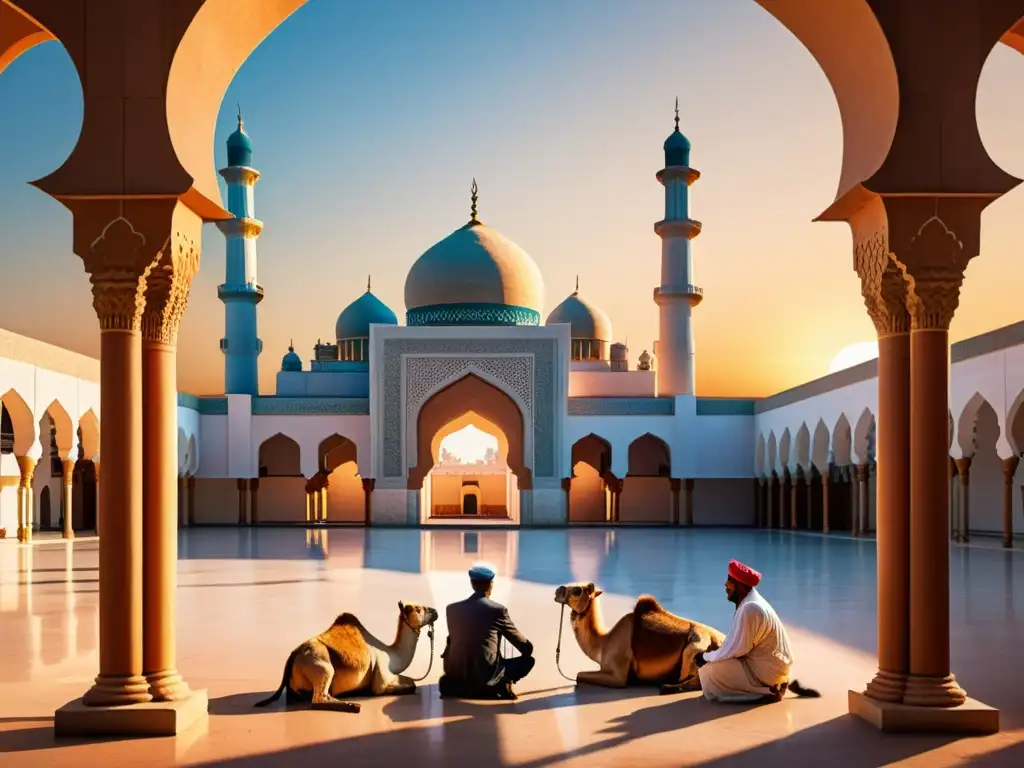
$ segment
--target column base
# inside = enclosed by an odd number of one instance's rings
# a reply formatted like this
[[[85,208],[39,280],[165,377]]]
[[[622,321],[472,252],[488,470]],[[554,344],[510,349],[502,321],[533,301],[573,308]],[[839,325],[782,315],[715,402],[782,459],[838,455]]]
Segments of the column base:
[[[206,690],[192,691],[188,698],[176,701],[139,703],[122,706],[88,706],[81,698],[66,704],[56,711],[54,721],[55,735],[59,737],[92,736],[173,736],[181,734],[208,718],[208,699]]]
[[[67,532],[69,531],[65,531],[62,535],[62,538],[67,540],[74,539],[75,535],[73,531]]]
[[[145,677],[136,675],[128,676],[107,676],[99,675],[94,684],[81,699],[83,705],[93,707],[115,707],[149,702],[153,699],[149,692],[149,684]]]
[[[940,708],[958,707],[965,703],[968,698],[966,693],[956,681],[954,674],[941,677],[934,677],[915,675],[908,676],[903,699],[903,703],[907,705]]]
[[[893,703],[902,703],[906,686],[907,675],[902,673],[895,673],[879,669],[873,679],[867,685],[864,695],[878,702]]]
[[[850,690],[848,694],[848,712],[870,723],[883,732],[892,733],[912,733],[939,732],[949,734],[991,734],[999,732],[999,710],[969,698],[961,705],[954,707],[916,706],[875,700],[858,691]]]
[[[173,669],[146,675],[150,693],[154,702],[162,702],[183,701],[193,696],[192,691],[176,669]]]

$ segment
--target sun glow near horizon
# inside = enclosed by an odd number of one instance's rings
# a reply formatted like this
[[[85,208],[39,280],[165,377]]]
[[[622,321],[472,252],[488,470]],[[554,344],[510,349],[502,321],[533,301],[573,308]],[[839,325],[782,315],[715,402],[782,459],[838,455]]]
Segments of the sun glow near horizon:
[[[878,357],[878,346],[877,341],[864,341],[850,344],[843,348],[832,358],[829,368],[829,373],[834,373],[849,368]]]

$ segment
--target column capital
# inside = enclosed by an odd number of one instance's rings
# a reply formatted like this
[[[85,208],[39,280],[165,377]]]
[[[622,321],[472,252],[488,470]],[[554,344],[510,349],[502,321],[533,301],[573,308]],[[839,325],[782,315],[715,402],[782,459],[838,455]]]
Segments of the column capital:
[[[72,459],[66,458],[62,460],[62,479],[64,485],[70,485],[73,481],[73,474],[76,462]]]
[[[31,487],[34,478],[34,474],[37,464],[36,459],[25,456],[18,456],[16,459],[21,475],[19,483],[19,488],[27,488]]]
[[[145,307],[142,318],[142,332],[144,340],[171,345],[176,344],[179,325],[187,306],[191,283],[199,268],[202,220],[184,205],[179,204],[172,215],[171,228],[164,245],[148,276],[145,294]]]
[[[1016,472],[1020,461],[1020,456],[1012,456],[1008,458],[1002,459],[1002,465],[1005,483],[1008,485],[1012,484]]]
[[[862,464],[857,464],[855,469],[856,473],[856,479],[860,482],[866,482],[868,478],[869,470],[869,465],[866,463]]]
[[[670,490],[673,492],[678,492],[681,488],[682,480],[678,478],[670,478]]]
[[[365,493],[370,493],[374,490],[375,484],[375,478],[362,478],[362,486]]]
[[[968,485],[970,480],[970,470],[972,461],[972,457],[955,458],[955,461],[961,485]]]

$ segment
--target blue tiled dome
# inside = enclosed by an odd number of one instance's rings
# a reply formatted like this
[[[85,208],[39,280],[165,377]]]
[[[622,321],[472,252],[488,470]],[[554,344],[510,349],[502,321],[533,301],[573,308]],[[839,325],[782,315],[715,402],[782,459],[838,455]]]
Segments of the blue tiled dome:
[[[237,129],[227,138],[227,154],[229,166],[236,166],[251,167],[253,147],[251,139],[244,131],[241,117],[239,114]]]
[[[370,291],[368,286],[367,291],[342,311],[336,322],[336,338],[340,344],[343,339],[368,338],[370,325],[377,324],[397,325],[398,321],[395,313],[381,301]]]
[[[303,368],[302,360],[296,352],[291,344],[288,349],[288,353],[282,358],[281,370],[291,372],[301,372]]]
[[[666,140],[664,144],[665,162],[665,167],[680,166],[689,166],[691,145],[689,140],[676,128],[673,132]]]

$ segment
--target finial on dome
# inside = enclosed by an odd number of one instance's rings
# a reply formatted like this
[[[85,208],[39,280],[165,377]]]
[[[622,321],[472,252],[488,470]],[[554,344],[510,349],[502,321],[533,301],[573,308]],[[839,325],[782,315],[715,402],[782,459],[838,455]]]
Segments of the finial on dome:
[[[294,340],[290,338],[289,347],[289,352],[294,352]]]
[[[239,131],[243,130],[244,124],[240,107],[240,103],[236,103],[237,109],[237,126]]]
[[[679,132],[679,124],[680,120],[679,115],[679,100],[677,96],[675,102],[675,120],[674,118],[675,126],[675,130]]]
[[[368,275],[367,286],[366,292],[369,293],[371,292],[371,275]]]
[[[478,199],[478,186],[474,176],[471,186],[471,221],[475,222],[479,221],[477,217],[478,213],[477,203]]]
[[[577,273],[576,278],[574,295],[577,295],[579,291],[579,276]]]

